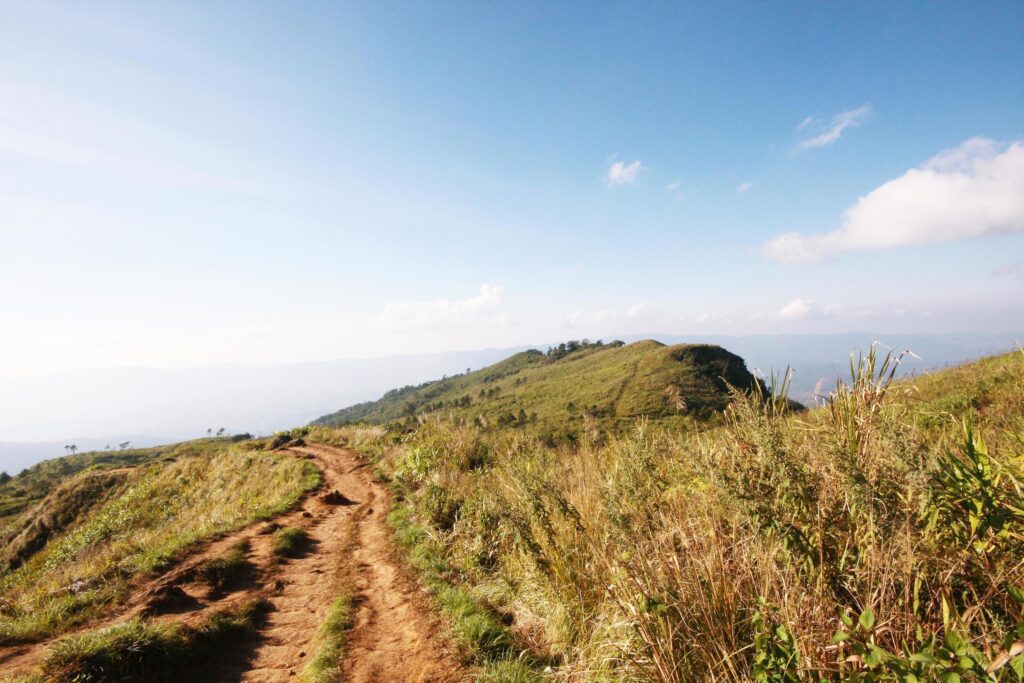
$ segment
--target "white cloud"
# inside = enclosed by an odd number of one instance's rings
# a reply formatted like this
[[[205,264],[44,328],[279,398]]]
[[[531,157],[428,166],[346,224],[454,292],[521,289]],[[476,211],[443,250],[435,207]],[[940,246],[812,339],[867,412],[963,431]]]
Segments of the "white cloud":
[[[997,268],[993,271],[993,275],[1003,277],[1010,277],[1020,281],[1024,282],[1024,260],[1020,260],[1012,263],[1006,264]]]
[[[835,309],[827,310],[830,307],[824,307],[811,300],[798,298],[785,305],[777,311],[776,317],[783,320],[800,320],[812,318],[818,318],[829,317]]]
[[[769,259],[795,264],[819,262],[842,252],[951,241],[993,234],[1024,231],[1024,142],[1015,142],[1001,151],[997,144],[985,138],[973,138],[953,149],[941,153],[900,177],[884,184],[859,199],[844,212],[841,229],[822,234],[785,233],[765,244],[762,250]]]
[[[859,126],[868,118],[872,110],[868,103],[859,108],[839,113],[833,116],[830,121],[823,125],[814,117],[807,117],[797,126],[797,130],[803,130],[815,125],[821,131],[818,135],[801,141],[798,145],[798,149],[818,148],[830,145],[836,142],[847,128]]]
[[[443,325],[456,325],[477,322],[491,322],[503,326],[511,324],[507,316],[490,316],[499,306],[503,299],[504,291],[502,287],[482,284],[477,295],[465,299],[412,302],[390,302],[378,313],[378,320],[393,329],[405,329]]]
[[[816,320],[830,319],[840,316],[844,318],[867,318],[874,315],[874,311],[870,308],[854,304],[838,303],[822,303],[806,298],[796,298],[775,311],[754,313],[752,320],[774,319],[785,321]]]
[[[697,324],[720,323],[728,321],[731,315],[731,311],[728,309],[722,309],[705,312],[694,317],[692,321]]]
[[[750,190],[754,185],[754,183],[750,181],[747,181],[740,184],[736,187],[736,192],[740,193],[744,193]]]
[[[254,326],[246,326],[224,330],[221,334],[222,339],[234,342],[245,342],[261,340],[269,337],[272,331],[270,326],[256,325]]]
[[[655,312],[654,308],[644,303],[638,303],[622,309],[603,309],[591,311],[573,311],[566,315],[565,320],[566,324],[573,326],[584,324],[598,324],[619,323],[647,318]]]
[[[670,192],[674,192],[680,189],[682,185],[681,180],[676,180],[666,185],[666,190]]]
[[[636,160],[628,164],[621,161],[615,161],[611,162],[607,170],[605,178],[605,182],[608,187],[613,187],[623,185],[634,184],[637,182],[638,176],[643,167],[640,160]]]

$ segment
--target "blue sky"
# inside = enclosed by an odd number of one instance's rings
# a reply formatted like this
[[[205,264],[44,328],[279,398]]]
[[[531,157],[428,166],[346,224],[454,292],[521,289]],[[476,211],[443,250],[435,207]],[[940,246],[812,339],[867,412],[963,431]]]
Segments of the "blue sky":
[[[874,331],[1020,330],[1024,324],[1024,11],[1022,3],[608,3],[0,3],[0,292],[6,331],[0,339],[0,375],[116,365],[184,366],[229,361],[278,362],[520,344],[645,332],[677,334]]]

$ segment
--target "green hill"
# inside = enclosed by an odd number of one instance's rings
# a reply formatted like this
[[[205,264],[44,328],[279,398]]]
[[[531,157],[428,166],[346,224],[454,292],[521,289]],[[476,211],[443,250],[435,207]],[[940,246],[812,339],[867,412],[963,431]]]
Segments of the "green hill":
[[[729,386],[748,390],[756,381],[740,357],[714,345],[683,345],[667,346],[649,339],[631,344],[572,342],[544,352],[534,350],[523,352],[481,370],[390,391],[379,400],[355,405],[317,419],[314,426],[336,426],[360,422],[377,424],[433,415],[460,419],[484,427],[536,425],[539,429],[570,433],[577,432],[587,419],[597,420],[608,430],[631,426],[640,415],[652,420],[684,422],[693,419],[706,419],[724,409],[729,400]]]

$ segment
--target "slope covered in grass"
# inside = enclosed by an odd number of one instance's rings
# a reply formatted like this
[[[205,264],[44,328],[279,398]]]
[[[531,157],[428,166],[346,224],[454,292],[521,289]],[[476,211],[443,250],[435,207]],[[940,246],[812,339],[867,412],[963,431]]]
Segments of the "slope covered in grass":
[[[723,410],[729,401],[728,385],[747,390],[756,382],[740,358],[719,347],[706,345],[667,346],[651,340],[628,344],[588,345],[545,353],[534,351],[522,352],[487,368],[421,385],[391,391],[378,401],[356,405],[318,419],[313,424],[327,426],[360,422],[375,423],[433,416],[451,417],[485,428],[534,425],[540,430],[568,433],[578,432],[597,419],[607,429],[630,426],[638,416],[680,424],[692,418],[703,419]]]
[[[820,409],[794,414],[787,402],[752,396],[733,402],[720,425],[682,432],[642,423],[630,434],[553,448],[512,431],[481,430],[458,420],[429,420],[411,431],[316,427],[309,436],[348,444],[370,454],[401,497],[409,528],[416,527],[432,550],[411,557],[439,597],[450,584],[471,609],[507,625],[516,661],[550,666],[560,681],[1020,681],[1024,676],[1024,358],[1020,352],[905,381],[891,382],[891,367],[871,353]]]
[[[61,487],[25,513],[26,520],[63,519],[33,552],[23,554],[16,566],[0,573],[0,644],[42,637],[74,624],[120,598],[134,575],[162,568],[194,542],[282,511],[319,483],[319,471],[308,461],[222,442],[185,443],[164,453],[162,459],[127,470],[79,473],[64,481]],[[78,492],[78,496],[61,495]]]
[[[51,492],[62,482],[79,472],[106,470],[136,465],[156,460],[179,446],[170,445],[143,449],[131,449],[116,451],[102,451],[90,452],[43,461],[30,467],[0,486],[0,546],[3,542],[3,535],[16,516]]]

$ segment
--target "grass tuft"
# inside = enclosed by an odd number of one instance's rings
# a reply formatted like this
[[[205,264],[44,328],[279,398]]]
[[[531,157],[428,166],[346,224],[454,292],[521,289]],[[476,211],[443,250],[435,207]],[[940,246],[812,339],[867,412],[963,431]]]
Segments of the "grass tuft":
[[[218,612],[197,628],[193,628],[138,618],[116,625],[59,640],[46,654],[43,664],[44,675],[49,679],[75,681],[180,681],[190,668],[208,659],[216,651],[254,633],[268,608],[266,601],[256,600],[247,603],[232,611]]]
[[[352,602],[350,597],[343,596],[335,599],[329,608],[325,619],[318,632],[319,647],[316,653],[303,669],[301,679],[305,683],[331,683],[338,680],[347,634],[352,625]]]
[[[196,568],[196,577],[208,584],[215,590],[222,591],[236,585],[251,573],[253,568],[246,555],[250,548],[249,542],[243,539],[234,545],[226,552],[218,557],[209,559]]]
[[[296,557],[302,554],[309,541],[308,533],[304,530],[296,527],[285,527],[278,530],[275,534],[273,550],[274,555],[278,558],[283,558]]]

